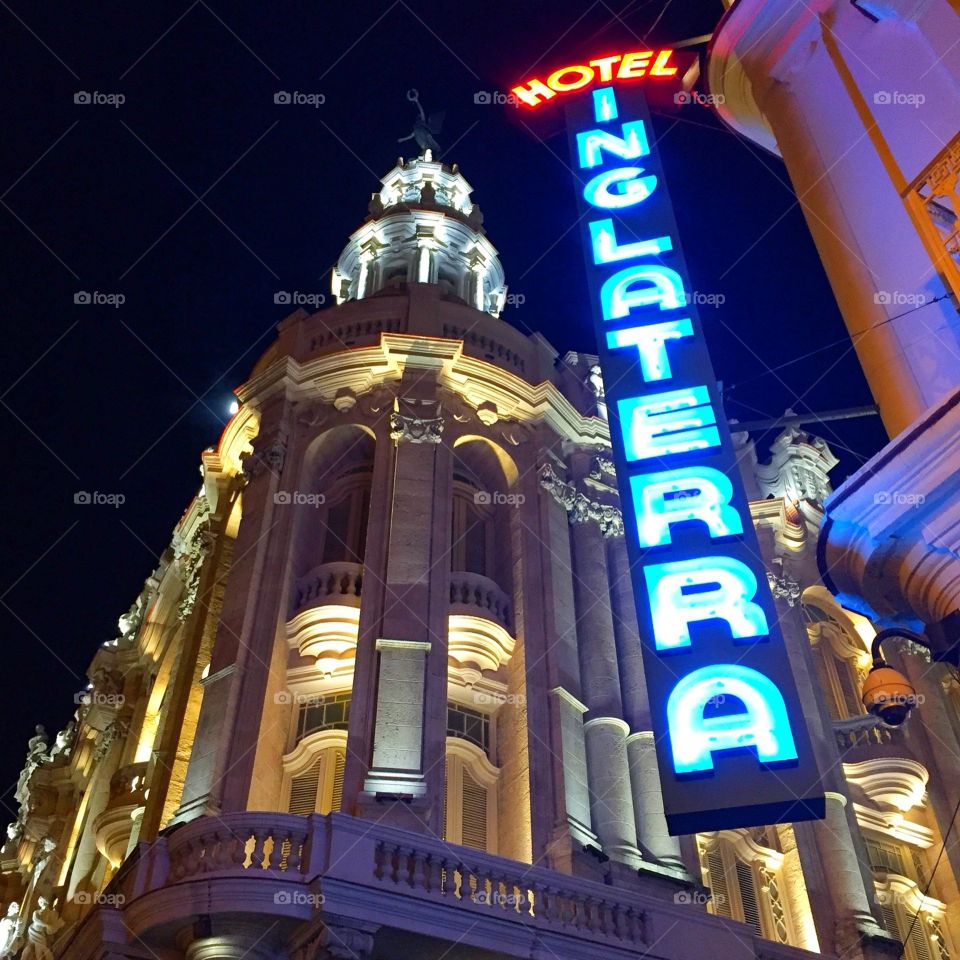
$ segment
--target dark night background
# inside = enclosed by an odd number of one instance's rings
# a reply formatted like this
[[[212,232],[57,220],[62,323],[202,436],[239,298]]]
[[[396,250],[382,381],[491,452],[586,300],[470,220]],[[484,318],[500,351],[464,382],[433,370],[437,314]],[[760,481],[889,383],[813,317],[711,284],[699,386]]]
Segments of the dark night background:
[[[330,268],[400,151],[396,139],[410,131],[414,114],[405,90],[416,86],[428,111],[447,109],[440,142],[473,186],[512,292],[526,298],[503,317],[526,332],[539,328],[560,349],[594,350],[564,134],[542,141],[523,128],[513,107],[475,103],[477,91],[499,91],[568,62],[628,47],[675,41],[712,31],[722,12],[720,1],[558,2],[427,3],[422,0],[334,3],[44,4],[13,2],[0,10],[5,142],[0,173],[4,338],[0,374],[0,420],[6,457],[0,609],[5,654],[0,675],[0,798],[13,818],[12,792],[35,722],[54,734],[71,716],[87,665],[154,567],[182,510],[199,487],[199,455],[223,430],[231,396],[289,309],[273,304],[276,290],[329,294]],[[700,308],[718,375],[729,388],[727,414],[742,419],[870,403],[870,397],[782,163],[732,133],[707,109],[694,104],[654,118],[694,289],[726,297],[721,308]],[[872,417],[817,428],[842,458],[835,485],[883,445],[882,427]],[[74,492],[123,493],[123,507],[74,505]],[[279,90],[325,94],[321,108],[273,103]],[[74,305],[77,290],[124,295],[122,307]],[[77,90],[126,96],[122,107],[74,104]],[[835,345],[797,363],[770,371],[825,344]]]

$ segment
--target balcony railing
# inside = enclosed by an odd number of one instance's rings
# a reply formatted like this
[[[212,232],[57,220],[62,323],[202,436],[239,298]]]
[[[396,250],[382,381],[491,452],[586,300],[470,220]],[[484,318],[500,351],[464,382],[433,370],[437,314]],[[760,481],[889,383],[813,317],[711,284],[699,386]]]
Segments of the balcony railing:
[[[363,564],[348,562],[338,562],[320,565],[296,581],[294,604],[294,613],[307,608],[327,604],[338,604],[356,607],[360,606],[363,574]]]
[[[841,753],[860,747],[899,743],[903,742],[903,733],[897,728],[892,728],[884,724],[876,717],[869,714],[833,721],[833,726],[837,744]]]
[[[655,881],[620,879],[609,885],[447,843],[437,838],[342,814],[298,816],[279,813],[241,812],[201,818],[175,827],[150,843],[142,843],[118,871],[102,902],[87,914],[58,953],[61,960],[82,960],[105,930],[122,930],[131,943],[151,943],[154,931],[168,931],[193,925],[199,901],[207,915],[261,917],[264,924],[297,921],[316,923],[318,911],[346,924],[375,922],[379,926],[513,957],[530,957],[546,943],[554,954],[573,960],[612,960],[651,955],[657,944],[670,941],[669,956],[693,956],[708,943],[710,955],[805,960],[815,955],[755,938],[744,925],[708,914],[693,898],[679,898]]]
[[[450,594],[451,612],[482,616],[494,620],[511,633],[511,604],[506,595],[494,581],[480,574],[465,572],[453,572],[450,578]]]

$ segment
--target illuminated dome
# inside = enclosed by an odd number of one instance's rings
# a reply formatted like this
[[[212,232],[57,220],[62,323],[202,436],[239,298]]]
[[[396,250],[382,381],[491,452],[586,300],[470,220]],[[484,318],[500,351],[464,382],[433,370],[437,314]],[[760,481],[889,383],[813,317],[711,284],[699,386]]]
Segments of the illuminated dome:
[[[332,291],[338,304],[351,300],[358,300],[413,283],[438,284],[447,298],[462,301],[494,316],[499,316],[505,302],[507,289],[497,251],[485,236],[479,206],[470,199],[472,188],[456,167],[433,161],[429,150],[420,158],[399,162],[382,180],[382,189],[371,196],[368,219],[352,234],[332,273]]]

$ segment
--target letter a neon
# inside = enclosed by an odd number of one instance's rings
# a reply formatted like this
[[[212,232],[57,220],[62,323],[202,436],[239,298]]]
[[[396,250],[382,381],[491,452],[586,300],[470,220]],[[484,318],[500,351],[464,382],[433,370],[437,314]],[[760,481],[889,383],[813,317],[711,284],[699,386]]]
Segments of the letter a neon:
[[[713,754],[720,751],[748,747],[754,750],[760,763],[783,763],[798,760],[798,755],[784,699],[779,689],[768,677],[749,667],[731,664],[717,664],[695,670],[678,682],[668,698],[667,715],[673,764],[677,774],[693,774],[714,770]],[[737,700],[745,707],[743,712],[719,712],[707,717],[704,712],[709,705],[722,706],[727,699]]]

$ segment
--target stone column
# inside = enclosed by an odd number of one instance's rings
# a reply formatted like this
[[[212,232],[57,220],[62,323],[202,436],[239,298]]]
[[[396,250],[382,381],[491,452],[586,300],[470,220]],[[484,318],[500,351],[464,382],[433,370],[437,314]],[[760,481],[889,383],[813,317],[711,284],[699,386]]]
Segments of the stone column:
[[[815,687],[817,674],[813,662],[808,634],[796,602],[789,599],[790,591],[779,591],[775,596],[776,613],[790,661],[802,709],[826,795],[826,819],[795,825],[797,847],[821,951],[852,959],[888,956],[890,941],[883,933],[872,912],[874,894],[873,879],[852,810],[846,809],[845,783],[834,728],[824,700]],[[760,542],[768,567],[772,565],[774,546],[772,531],[760,529]]]
[[[946,680],[951,683],[946,665],[930,662],[928,654],[921,649],[903,650],[905,642],[885,641],[884,649],[901,647],[899,659],[903,669],[918,694],[918,704],[908,722],[912,749],[929,772],[928,793],[941,836],[945,836],[949,828],[960,791],[960,767],[957,762],[960,752],[960,748],[949,713],[942,684]],[[945,854],[955,876],[960,876],[960,849],[955,842],[947,846]]]
[[[244,461],[244,474],[250,478],[243,494],[243,514],[238,531],[234,562],[225,590],[196,732],[176,821],[186,821],[198,816],[246,809],[260,737],[264,704],[275,645],[287,643],[278,630],[281,610],[285,609],[287,579],[270,573],[285,570],[294,511],[278,509],[277,495],[285,478],[298,476],[303,451],[290,441],[292,432],[290,409],[286,401],[277,399],[265,407],[253,454]]]
[[[520,510],[515,554],[522,562],[522,576],[515,579],[516,598],[515,611],[518,644],[523,646],[526,674],[528,750],[530,755],[531,831],[533,861],[568,873],[573,872],[573,859],[586,843],[598,843],[591,826],[582,716],[586,709],[580,701],[580,676],[576,642],[575,609],[567,511],[552,489],[553,472],[546,484],[533,458],[551,442],[546,434],[518,448],[519,486],[526,499]]]
[[[386,575],[379,587],[383,592],[383,614],[376,646],[379,658],[376,711],[372,736],[372,758],[357,805],[364,815],[411,829],[428,831],[442,837],[447,698],[447,632],[448,628],[452,479],[452,450],[442,442],[443,425],[434,382],[423,374],[404,383],[391,424],[391,437],[395,444],[393,495],[389,516]]]
[[[686,874],[681,853],[679,838],[670,836],[665,817],[653,731],[643,669],[641,643],[628,556],[624,535],[607,537],[607,546],[614,629],[622,689],[623,714],[631,732],[627,739],[627,747],[634,811],[639,844],[643,853],[663,865]]]
[[[253,921],[227,921],[214,918],[196,924],[191,939],[185,949],[185,960],[282,960],[288,956],[279,943],[279,938],[269,923],[257,923]]]
[[[638,848],[627,749],[628,726],[624,721],[608,574],[603,537],[598,524],[575,509],[572,515],[571,537],[573,548],[574,587],[577,618],[577,633],[583,701],[588,709],[584,727],[593,824],[605,852],[613,859],[637,867],[643,861]]]
[[[875,920],[863,881],[862,866],[853,839],[851,825],[848,819],[847,798],[842,792],[826,791],[826,819],[814,822],[814,829],[823,869],[838,904],[834,952],[845,957],[861,957],[865,960],[893,960],[900,955],[899,942],[886,936]]]

